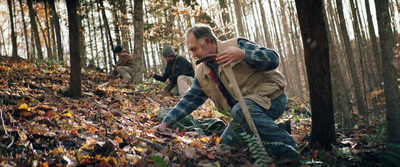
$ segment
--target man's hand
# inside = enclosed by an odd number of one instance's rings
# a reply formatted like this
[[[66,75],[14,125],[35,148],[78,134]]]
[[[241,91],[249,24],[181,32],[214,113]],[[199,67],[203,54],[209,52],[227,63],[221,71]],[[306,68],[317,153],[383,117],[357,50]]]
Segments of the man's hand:
[[[170,82],[169,77],[166,81],[166,84],[169,84]]]
[[[155,74],[153,71],[150,71],[149,74],[149,76],[153,78]]]
[[[108,75],[108,78],[113,79],[117,78],[116,77],[116,75],[112,74]]]
[[[218,63],[219,64],[224,66],[225,67],[229,65],[231,63],[233,63],[244,59],[245,52],[246,51],[236,47],[229,47],[228,49],[222,52],[217,56],[216,60]]]
[[[157,130],[162,132],[167,130],[167,129],[169,126],[169,124],[165,122],[162,122],[162,123],[158,125]]]

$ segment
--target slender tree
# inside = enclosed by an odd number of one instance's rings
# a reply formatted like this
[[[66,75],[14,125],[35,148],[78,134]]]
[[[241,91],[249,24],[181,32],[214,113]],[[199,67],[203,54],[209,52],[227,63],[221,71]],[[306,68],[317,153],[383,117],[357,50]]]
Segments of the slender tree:
[[[338,11],[340,20],[340,24],[344,41],[346,52],[346,56],[351,75],[354,90],[358,109],[358,113],[364,116],[366,115],[366,111],[364,103],[364,100],[360,86],[360,82],[357,71],[354,56],[351,45],[349,36],[347,31],[347,27],[344,18],[344,14],[343,9],[342,0],[336,0],[337,6]]]
[[[129,44],[130,33],[128,20],[127,9],[126,0],[118,0],[120,1],[119,6],[119,12],[121,13],[120,17],[120,21],[122,45],[128,48]]]
[[[93,45],[94,42],[96,42],[94,39],[93,41],[91,25],[93,25],[94,28],[95,26],[95,24],[92,24],[90,23],[93,18],[94,17],[90,17],[89,15],[91,8],[90,10],[90,5],[86,3],[90,3],[90,0],[89,2],[85,2],[86,4],[84,8],[85,13],[85,17],[87,21],[88,24],[87,25],[88,32],[89,38],[88,44],[90,48],[90,53],[92,57],[92,60],[95,53],[92,51],[94,50]],[[84,65],[81,67],[86,67],[86,63],[81,64]]]
[[[41,23],[37,14],[35,13],[34,15],[36,19],[40,29],[41,30],[45,45],[47,49],[48,57],[50,60],[51,56],[49,54],[50,50],[49,52],[49,43],[48,43],[45,31],[45,27],[44,29],[41,24],[39,23]]]
[[[102,11],[102,16],[104,23],[107,35],[106,36],[108,35],[107,41],[107,45],[111,44],[111,51],[115,50],[114,49],[114,47],[112,39],[110,30],[107,18],[105,11],[104,5],[103,4],[103,0],[99,0],[100,7],[101,13]],[[113,54],[113,58],[115,65],[117,61],[116,59],[116,56],[117,55]],[[111,70],[112,68],[112,61],[109,61],[109,64]]]
[[[388,0],[375,0],[377,16],[379,33],[381,52],[383,71],[384,87],[386,107],[387,131],[387,145],[388,149],[394,152],[398,155],[400,155],[400,96],[397,78],[399,78],[395,64],[393,63],[395,59],[394,49],[393,32],[391,26],[391,22],[388,5]]]
[[[80,25],[80,19],[78,14],[79,2],[78,0],[69,0],[67,1],[66,1],[68,13],[69,36],[70,40],[69,46],[70,48],[70,63],[71,67],[70,80],[70,86],[69,91],[72,97],[77,98],[81,97],[82,96],[81,89],[81,59],[80,55],[81,55],[80,51],[81,47],[79,47],[81,38],[80,38],[79,34],[80,28],[79,23]]]
[[[259,2],[259,7],[261,12],[262,22],[263,23],[262,26],[264,31],[264,35],[266,43],[266,47],[271,48],[273,48],[273,46],[270,35],[269,28],[266,17],[267,17],[265,13],[264,7],[262,3],[262,0],[258,0]]]
[[[17,44],[16,35],[14,29],[15,29],[14,26],[14,16],[13,12],[12,8],[13,10],[13,5],[11,0],[7,0],[8,6],[9,6],[9,10],[11,26],[11,32],[12,48],[12,57],[18,57],[17,48]]]
[[[367,17],[368,23],[368,30],[371,42],[373,47],[374,59],[376,61],[374,61],[377,71],[377,76],[379,81],[383,81],[381,79],[383,75],[382,72],[382,63],[381,61],[379,49],[380,49],[378,44],[376,35],[375,34],[375,29],[373,25],[372,15],[371,12],[369,2],[369,0],[365,0],[365,5]]]
[[[202,7],[200,7],[200,12],[199,16],[196,16],[195,18],[196,22],[200,22],[210,25],[211,27],[215,27],[216,25],[212,19],[207,13],[203,11]],[[196,0],[183,0],[185,5],[189,6],[193,9],[197,8],[196,7],[196,6],[200,6]]]
[[[82,0],[78,0],[78,5],[79,8],[77,9],[78,11],[78,17],[80,20],[78,25],[79,29],[78,34],[79,32],[80,41],[79,39],[80,45],[79,43],[81,57],[80,61],[81,63],[81,67],[86,67],[87,58],[86,49],[86,43],[85,41],[86,39],[84,35],[85,34],[85,30],[82,25],[85,18],[86,20],[87,16],[87,13],[82,12],[85,11],[80,7],[82,7],[79,3],[82,2],[86,3],[86,2]]]
[[[327,29],[327,35],[329,43],[330,63],[331,68],[330,69],[331,73],[332,91],[334,108],[335,118],[335,123],[339,125],[339,129],[353,128],[350,112],[352,110],[352,106],[350,102],[350,97],[349,97],[344,83],[344,79],[342,73],[340,69],[340,65],[337,57],[337,53],[334,46],[333,37],[336,34],[329,28],[334,27],[327,23],[332,23],[329,18],[328,11],[325,11],[325,25]],[[329,5],[332,3],[326,3]]]
[[[328,150],[332,150],[332,144],[336,143],[334,123],[333,103],[332,96],[332,89],[330,72],[328,39],[324,22],[323,9],[323,4],[322,0],[317,1],[313,0],[295,0],[296,4],[303,42],[307,73],[309,80],[310,97],[312,114],[312,124],[311,141],[315,148],[322,148]]]
[[[112,17],[114,21],[114,30],[116,43],[117,45],[121,45],[121,40],[120,23],[120,15],[117,13],[119,13],[118,11],[120,10],[117,10],[119,5],[120,5],[120,1],[119,0],[117,1],[110,1],[112,7],[111,10],[113,17]],[[126,47],[128,46],[123,46]]]
[[[359,11],[354,4],[354,0],[350,0],[350,6],[352,13],[353,19],[354,17],[353,24],[353,31],[355,34],[355,39],[357,43],[359,56],[360,56],[359,60],[361,68],[361,72],[362,74],[361,76],[363,80],[362,81],[363,84],[360,83],[360,87],[363,88],[364,95],[365,99],[363,102],[364,105],[368,108],[367,92],[366,87],[367,89],[367,85],[365,82],[369,79],[364,79],[366,78],[366,74],[364,73],[368,73],[368,72],[365,67],[367,66],[364,62],[363,60],[367,59],[365,57],[363,46],[362,39],[362,33],[361,31],[362,27],[359,15]],[[361,113],[362,115],[367,116],[368,112],[366,109],[364,113]],[[364,103],[365,101],[365,105]]]
[[[100,64],[98,54],[99,56],[99,51],[97,43],[97,26],[95,22],[96,18],[95,20],[94,13],[95,7],[93,2],[91,1],[93,0],[89,0],[90,11],[91,15],[91,23],[93,26],[92,25],[93,30],[94,46],[95,44],[94,49],[94,53],[91,58],[96,60],[96,65],[99,66]]]
[[[104,65],[103,63],[103,65],[106,72],[108,71],[107,60],[108,60],[107,57],[107,53],[108,49],[105,49],[109,47],[107,47],[105,41],[104,43],[104,39],[105,37],[108,44],[108,40],[107,36],[104,36],[103,29],[104,25],[103,27],[102,21],[100,15],[100,8],[98,3],[96,3],[97,5],[99,26],[101,38],[101,40],[100,40],[102,44],[103,60]]]
[[[20,5],[21,10],[22,20],[24,31],[25,43],[27,55],[27,59],[30,59],[29,42],[28,39],[27,29],[25,20],[24,9],[21,1],[23,0],[18,0]]]
[[[134,58],[134,66],[131,79],[131,83],[133,80],[135,83],[139,83],[143,82],[144,64],[143,40],[144,28],[144,21],[143,0],[135,0],[134,3],[134,27],[135,25],[134,49],[135,53]]]
[[[233,0],[235,9],[235,16],[237,24],[238,34],[238,36],[244,36],[244,28],[242,20],[243,20],[242,17],[242,13],[240,0]]]
[[[42,50],[41,43],[37,26],[35,16],[35,12],[32,5],[32,0],[27,0],[27,4],[29,9],[29,13],[31,25],[31,28],[33,32],[34,36],[36,49],[38,58],[41,60],[43,60],[43,55]]]
[[[49,22],[48,17],[48,7],[47,3],[49,2],[45,1],[44,0],[45,14],[45,23],[46,27],[45,28],[47,35],[47,39],[48,45],[47,50],[48,54],[48,58],[53,59],[52,50],[50,30]]]
[[[289,9],[290,23],[289,28],[293,29],[291,30],[290,30],[292,42],[294,53],[293,52],[294,60],[294,68],[296,72],[297,77],[296,78],[296,83],[300,93],[300,97],[305,94],[304,93],[301,79],[302,77],[302,76],[300,72],[301,70],[299,64],[303,61],[299,61],[299,59],[301,56],[298,46],[296,45],[298,42],[299,41],[297,32],[297,28],[295,25],[294,27],[295,23],[294,17],[295,18],[293,10],[293,7],[291,3],[289,3]]]
[[[55,29],[56,36],[57,40],[57,51],[58,61],[62,62],[63,65],[64,61],[63,50],[62,44],[62,41],[61,36],[59,19],[55,6],[54,0],[49,0],[49,5],[51,10],[50,11],[50,15],[52,15],[53,22]]]
[[[218,0],[220,9],[222,10],[221,13],[222,11],[222,15],[223,25],[225,26],[223,34],[225,34],[219,38],[222,40],[224,40],[229,39],[233,37],[233,34],[228,32],[231,30],[228,27],[228,25],[231,21],[229,16],[227,3],[226,0]]]

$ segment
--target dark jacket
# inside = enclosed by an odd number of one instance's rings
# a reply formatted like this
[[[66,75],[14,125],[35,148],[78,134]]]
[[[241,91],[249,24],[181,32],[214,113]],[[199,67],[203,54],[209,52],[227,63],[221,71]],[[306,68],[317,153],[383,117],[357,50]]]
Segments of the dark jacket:
[[[163,75],[161,76],[156,74],[154,75],[154,79],[164,82],[168,79],[172,82],[175,83],[177,83],[177,79],[180,75],[184,75],[194,77],[194,70],[192,64],[185,58],[181,56],[175,56],[173,60],[167,63],[167,66],[165,67],[165,71]],[[175,66],[174,72],[172,74],[174,63],[174,61],[176,65]]]

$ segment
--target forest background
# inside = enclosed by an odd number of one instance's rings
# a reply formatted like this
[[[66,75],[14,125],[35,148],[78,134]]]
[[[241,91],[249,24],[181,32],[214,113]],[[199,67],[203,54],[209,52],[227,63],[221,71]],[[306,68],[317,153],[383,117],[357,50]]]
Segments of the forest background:
[[[178,1],[150,1],[130,0],[108,1],[82,0],[77,3],[77,24],[71,24],[66,1],[36,1],[8,0],[1,2],[1,37],[0,54],[28,59],[34,62],[44,61],[73,66],[73,48],[79,48],[80,67],[87,68],[96,67],[106,73],[113,69],[116,59],[112,52],[113,47],[120,45],[126,48],[134,55],[135,63],[133,82],[137,84],[156,82],[148,78],[147,73],[151,70],[161,74],[166,64],[161,55],[163,45],[171,45],[180,55],[184,56],[194,64],[194,60],[190,55],[185,45],[184,32],[196,23],[205,23],[210,25],[221,40],[237,36],[243,36],[261,45],[275,50],[282,56],[280,69],[286,77],[288,84],[287,92],[290,97],[299,101],[314,99],[307,92],[320,89],[310,85],[310,69],[312,65],[306,63],[309,52],[303,49],[306,45],[299,15],[295,1],[291,0],[270,1],[272,0],[243,1],[239,0],[199,1],[192,0]],[[383,5],[372,0],[358,1],[351,0],[345,1],[325,0],[323,4],[324,20],[329,46],[329,68],[332,90],[332,106],[325,106],[334,113],[335,126],[340,132],[358,126],[354,119],[360,116],[366,125],[386,124],[387,96],[384,91],[385,67],[390,66],[396,82],[399,74],[400,9],[399,0],[389,0]],[[380,34],[383,28],[379,28],[380,15],[379,11],[387,11],[390,30],[389,37],[383,41]],[[388,50],[392,51],[391,64],[385,64],[383,53]],[[80,38],[79,43],[73,43],[71,36],[71,28],[70,24],[79,30],[72,34]],[[318,109],[307,104],[304,108],[310,112]],[[398,96],[394,96],[391,104],[400,101]],[[399,121],[398,114],[393,117],[394,122]],[[395,89],[389,89],[398,93],[398,82]],[[391,48],[382,50],[382,45]],[[399,108],[390,112],[399,113]],[[317,122],[313,114],[313,123]],[[400,149],[398,144],[392,147]],[[330,141],[325,146],[329,149]],[[394,129],[398,129],[398,126],[386,130]],[[398,138],[395,143],[399,144]]]

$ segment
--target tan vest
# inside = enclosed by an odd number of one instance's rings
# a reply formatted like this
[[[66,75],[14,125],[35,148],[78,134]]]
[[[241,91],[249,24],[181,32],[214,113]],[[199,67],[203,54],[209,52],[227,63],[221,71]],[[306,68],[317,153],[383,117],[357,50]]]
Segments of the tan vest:
[[[240,90],[242,94],[245,99],[250,99],[254,101],[265,109],[269,109],[271,105],[271,100],[275,99],[284,93],[284,89],[286,86],[286,81],[284,77],[277,69],[269,71],[261,71],[252,67],[243,61],[238,62],[230,64],[238,84]],[[198,80],[202,88],[205,93],[213,102],[220,111],[225,111],[230,112],[231,108],[228,103],[227,100],[219,90],[217,84],[212,81],[209,75],[211,69],[204,62],[199,65],[196,69],[195,73]],[[232,84],[229,83],[225,72],[223,67],[219,65],[218,71],[221,81],[232,96],[237,100],[238,99],[233,90]],[[217,41],[218,54],[226,50],[229,46],[239,47],[237,42],[239,38],[235,38],[225,41]]]

